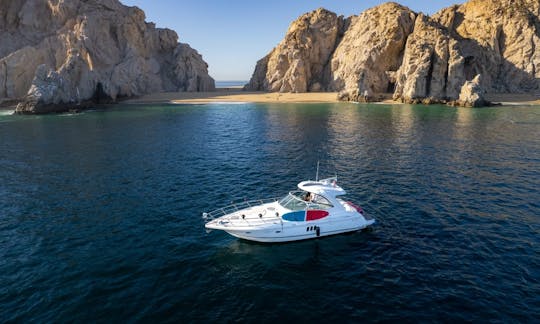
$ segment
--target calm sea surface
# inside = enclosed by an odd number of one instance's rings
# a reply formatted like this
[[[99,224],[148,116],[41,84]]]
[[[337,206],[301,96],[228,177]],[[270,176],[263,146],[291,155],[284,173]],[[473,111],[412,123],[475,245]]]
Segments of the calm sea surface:
[[[355,322],[407,319],[413,321],[455,321],[538,322],[540,311],[540,107],[504,107],[480,109],[456,109],[446,107],[363,105],[347,104],[264,105],[246,104],[124,106],[72,115],[8,116],[0,112],[0,322],[82,322],[153,321],[188,322],[229,321],[274,322],[281,319],[298,321]],[[371,230],[290,244],[253,244],[219,232],[205,233],[201,213],[239,200],[284,195],[300,181],[314,177],[317,160],[334,163],[349,199],[361,205],[377,222]]]
[[[215,81],[215,85],[217,89],[222,88],[239,87],[240,88],[247,84],[250,81]]]

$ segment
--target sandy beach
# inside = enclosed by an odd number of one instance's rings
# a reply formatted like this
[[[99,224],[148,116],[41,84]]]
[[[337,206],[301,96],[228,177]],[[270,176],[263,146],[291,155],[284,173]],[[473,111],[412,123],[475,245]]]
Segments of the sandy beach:
[[[243,102],[266,103],[325,103],[338,102],[336,92],[286,93],[264,92],[249,92],[238,89],[229,88],[227,89],[221,89],[211,92],[179,92],[159,93],[147,95],[138,98],[126,100],[125,103],[162,103],[166,102],[177,103],[202,103],[225,102]]]
[[[158,93],[147,95],[137,98],[126,100],[125,103],[139,104],[144,103],[174,103],[197,104],[223,102],[242,102],[265,103],[332,103],[339,102],[337,99],[337,92],[286,93],[264,92],[248,92],[233,88],[227,88],[218,90],[211,92],[176,92]],[[536,96],[528,94],[487,94],[486,99],[494,103],[505,105],[540,105],[540,95]],[[400,104],[392,100],[389,96],[385,96],[384,100],[379,101],[386,104]]]

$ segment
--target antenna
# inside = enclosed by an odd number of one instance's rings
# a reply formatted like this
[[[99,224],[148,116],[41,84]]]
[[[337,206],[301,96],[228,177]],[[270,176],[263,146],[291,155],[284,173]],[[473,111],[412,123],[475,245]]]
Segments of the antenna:
[[[319,171],[319,160],[317,163],[316,177],[316,181],[318,181]]]

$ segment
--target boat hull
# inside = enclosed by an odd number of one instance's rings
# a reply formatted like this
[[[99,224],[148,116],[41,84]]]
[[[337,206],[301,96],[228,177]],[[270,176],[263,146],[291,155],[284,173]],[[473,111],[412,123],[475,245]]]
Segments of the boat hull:
[[[298,241],[358,231],[363,229],[373,224],[376,220],[365,220],[360,214],[346,219],[340,220],[332,219],[325,221],[297,222],[289,222],[283,221],[282,224],[275,224],[271,226],[267,226],[262,228],[222,228],[207,226],[210,229],[217,229],[222,230],[233,236],[241,239],[265,243]]]
[[[336,231],[321,232],[319,236],[315,234],[294,235],[290,236],[278,236],[280,237],[272,236],[254,236],[246,234],[240,232],[226,231],[229,234],[235,237],[246,240],[264,243],[271,243],[288,242],[305,240],[312,239],[329,236],[342,234],[354,232],[361,230],[369,226],[370,225],[365,225],[365,226],[357,228],[344,229]]]

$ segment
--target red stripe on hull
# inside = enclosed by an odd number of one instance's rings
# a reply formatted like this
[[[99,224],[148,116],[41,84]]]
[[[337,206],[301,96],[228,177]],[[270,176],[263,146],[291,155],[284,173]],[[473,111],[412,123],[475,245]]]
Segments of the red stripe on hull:
[[[316,220],[321,219],[329,215],[330,214],[326,211],[322,210],[308,210],[307,213],[306,217],[306,221],[312,221]]]

